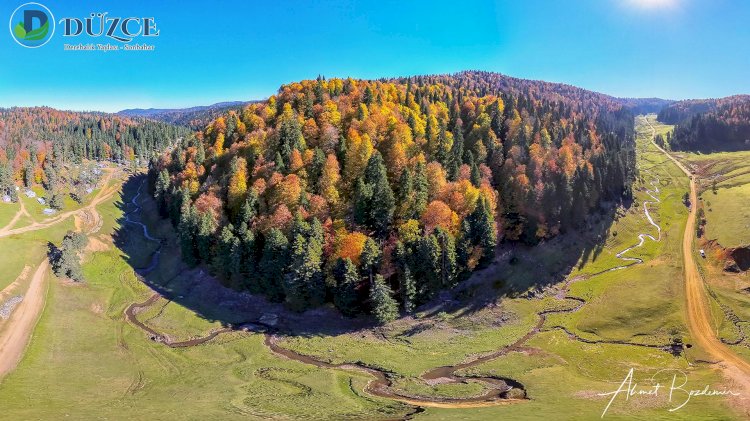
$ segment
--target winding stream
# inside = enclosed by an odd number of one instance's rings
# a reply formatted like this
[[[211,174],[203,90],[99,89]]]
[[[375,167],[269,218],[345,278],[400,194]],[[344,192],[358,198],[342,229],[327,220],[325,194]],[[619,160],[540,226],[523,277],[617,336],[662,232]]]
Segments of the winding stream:
[[[454,365],[434,368],[422,374],[420,378],[429,383],[457,383],[480,382],[486,386],[485,392],[480,395],[463,398],[448,398],[413,396],[394,390],[392,378],[396,375],[382,369],[369,366],[360,362],[335,364],[282,347],[278,342],[280,337],[275,328],[256,321],[249,322],[216,330],[205,336],[185,341],[174,341],[138,320],[139,311],[154,304],[162,296],[157,292],[144,302],[131,304],[125,311],[126,318],[133,324],[148,333],[152,339],[174,348],[188,347],[202,344],[211,340],[222,333],[237,331],[249,331],[265,334],[264,344],[276,355],[320,368],[354,370],[368,374],[374,378],[366,385],[365,391],[372,395],[397,401],[416,406],[417,413],[427,407],[462,408],[507,404],[526,400],[526,390],[522,384],[512,379],[492,376],[478,377],[459,375],[457,371],[477,366],[514,351],[520,351],[528,340],[540,332],[549,314],[576,312],[587,302],[583,299],[566,295],[572,280],[569,280],[561,290],[561,299],[576,301],[576,305],[570,308],[547,310],[538,312],[538,320],[534,328],[512,344],[501,348],[494,352]],[[656,176],[650,183],[653,189],[645,192],[654,200],[643,202],[645,216],[650,224],[657,229],[658,236],[645,233],[638,234],[639,242],[617,253],[616,258],[630,263],[613,267],[587,277],[589,278],[605,272],[624,269],[630,266],[643,263],[643,259],[623,256],[628,252],[642,246],[647,238],[653,241],[661,241],[661,227],[653,220],[648,205],[662,203],[657,196],[660,192],[658,186],[659,180]],[[158,266],[161,249],[161,240],[154,238],[143,223],[130,219],[131,215],[142,210],[137,201],[141,194],[144,181],[131,201],[136,209],[126,214],[126,221],[141,227],[145,238],[159,243],[159,247],[154,254],[148,267],[136,270],[137,274],[142,276],[151,272]],[[554,326],[549,329],[560,329],[566,332],[571,339],[586,343],[604,343],[662,348],[669,345],[650,345],[616,341],[590,340],[578,336],[561,326]],[[511,393],[514,389],[520,391]]]
[[[142,207],[137,203],[138,198],[141,196],[143,187],[147,180],[143,180],[140,185],[135,196],[131,199],[130,203],[135,207],[135,209],[126,213],[125,216],[125,221],[128,223],[141,226],[143,235],[147,240],[158,243],[158,249],[152,254],[150,263],[147,267],[136,269],[137,273],[143,276],[155,270],[158,265],[162,247],[161,240],[150,235],[149,231],[146,225],[139,221],[136,221],[130,218],[134,213],[142,211]]]

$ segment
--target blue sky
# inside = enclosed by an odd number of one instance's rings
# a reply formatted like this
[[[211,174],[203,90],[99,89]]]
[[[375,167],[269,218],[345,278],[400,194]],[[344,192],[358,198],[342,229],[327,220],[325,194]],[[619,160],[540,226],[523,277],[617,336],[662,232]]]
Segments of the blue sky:
[[[155,51],[81,52],[63,51],[63,43],[107,42],[106,38],[63,38],[61,24],[47,46],[28,50],[15,43],[8,30],[0,31],[0,106],[47,105],[65,109],[114,111],[134,107],[185,107],[222,101],[260,99],[275,93],[280,84],[318,76],[367,78],[452,72],[467,69],[496,71],[519,77],[563,82],[618,96],[654,96],[677,99],[723,96],[750,91],[750,2],[725,0],[560,0],[430,1],[174,1],[96,1],[38,0],[49,8],[58,21],[63,17],[86,17],[93,12],[109,12],[110,16],[154,16],[161,36],[143,40],[156,46]],[[0,0],[1,22],[9,22],[12,11],[27,0]]]

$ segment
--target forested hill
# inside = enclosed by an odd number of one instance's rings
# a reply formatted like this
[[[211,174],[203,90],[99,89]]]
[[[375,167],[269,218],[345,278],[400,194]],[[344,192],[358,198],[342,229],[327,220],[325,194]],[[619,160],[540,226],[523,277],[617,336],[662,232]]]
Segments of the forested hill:
[[[132,118],[103,113],[76,112],[62,111],[46,107],[35,107],[29,108],[16,107],[8,109],[0,109],[0,147],[9,155],[20,156],[19,152],[39,151],[49,149],[53,144],[69,159],[79,161],[83,158],[101,160],[125,160],[136,157],[147,159],[161,152],[178,137],[185,137],[191,134],[189,130],[174,125],[142,118]]]
[[[744,150],[750,149],[750,95],[739,95],[719,99],[682,101],[672,104],[659,113],[659,120],[666,122],[675,123],[676,127],[669,143],[673,150],[692,150],[706,152]]]
[[[200,106],[178,109],[132,109],[122,110],[116,114],[128,117],[142,117],[188,127],[197,130],[202,129],[206,124],[230,110],[240,110],[246,105],[255,101],[230,101],[204,106]]]
[[[268,101],[247,106],[240,112],[229,112],[207,125],[196,138],[165,154],[151,166],[155,198],[180,230],[183,259],[193,266],[202,262],[229,284],[265,295],[299,310],[330,300],[347,315],[371,310],[382,322],[394,316],[398,307],[407,312],[491,259],[498,241],[525,241],[531,244],[578,226],[605,200],[616,201],[630,194],[634,163],[633,116],[615,98],[570,86],[512,78],[493,73],[465,72],[456,74],[377,80],[329,79],[307,80],[282,86]]]
[[[191,135],[188,129],[141,118],[127,118],[101,113],[88,113],[61,111],[46,107],[16,108],[0,109],[0,193],[15,197],[15,184],[24,184],[29,187],[34,184],[44,184],[47,190],[57,189],[50,180],[58,178],[52,173],[64,163],[79,163],[83,159],[101,160],[132,161],[139,157],[144,164],[153,156],[160,153],[179,138]]]
[[[676,101],[657,98],[620,98],[617,100],[621,103],[635,115],[655,113],[658,113],[669,105]]]

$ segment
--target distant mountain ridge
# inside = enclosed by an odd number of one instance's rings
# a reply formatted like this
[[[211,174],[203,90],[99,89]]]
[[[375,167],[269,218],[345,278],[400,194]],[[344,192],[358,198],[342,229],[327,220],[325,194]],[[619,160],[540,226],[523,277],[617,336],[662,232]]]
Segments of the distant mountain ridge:
[[[616,98],[625,108],[629,109],[632,113],[637,115],[642,114],[658,113],[675,102],[674,100],[658,98]]]
[[[184,108],[163,109],[157,108],[150,108],[146,109],[138,108],[121,110],[115,114],[130,117],[142,117],[189,127],[197,129],[202,127],[208,122],[214,119],[218,116],[232,109],[239,109],[246,105],[254,103],[259,101],[227,101],[209,105]]]

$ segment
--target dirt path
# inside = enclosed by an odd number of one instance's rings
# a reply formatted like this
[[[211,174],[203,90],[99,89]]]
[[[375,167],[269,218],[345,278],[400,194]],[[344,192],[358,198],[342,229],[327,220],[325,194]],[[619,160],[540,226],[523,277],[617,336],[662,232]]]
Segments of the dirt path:
[[[22,216],[30,216],[26,209],[23,201],[19,197],[18,203],[20,204],[20,208],[8,224],[4,227],[0,228],[0,235],[10,230],[17,222]]]
[[[5,325],[5,329],[0,334],[0,378],[14,369],[24,352],[45,303],[45,297],[47,289],[46,277],[49,266],[46,258],[37,268],[30,282],[29,287],[21,302],[13,312]]]
[[[118,186],[113,186],[107,187],[116,169],[108,168],[105,169],[106,175],[102,183],[102,188],[92,201],[87,205],[78,209],[62,213],[56,217],[50,218],[42,222],[35,222],[29,225],[15,229],[7,229],[4,231],[0,231],[0,238],[13,235],[44,229],[59,223],[71,217],[86,211],[90,212],[98,205],[109,198],[119,190]]]
[[[696,233],[695,226],[698,200],[696,183],[694,178],[686,167],[670,154],[654,143],[657,148],[674,162],[690,179],[690,196],[691,206],[683,238],[683,255],[688,327],[694,341],[707,353],[714,359],[721,361],[719,365],[726,376],[736,385],[744,389],[744,395],[750,394],[750,363],[739,356],[720,340],[712,325],[710,308],[706,289],[696,263],[693,248],[694,237]],[[744,411],[750,410],[750,403],[746,398],[742,404]],[[655,136],[655,130],[647,118],[646,121]]]

